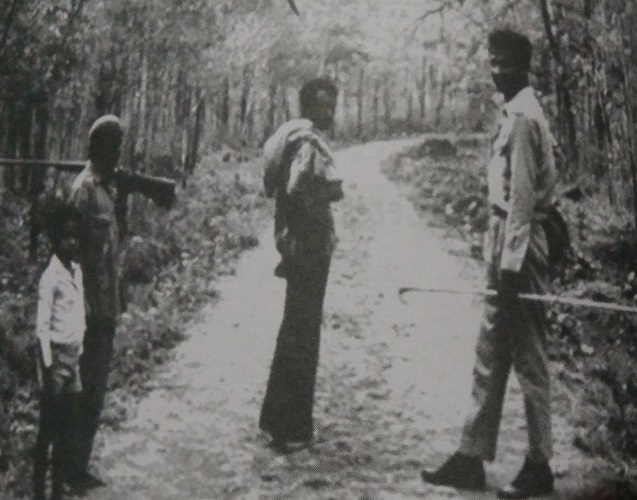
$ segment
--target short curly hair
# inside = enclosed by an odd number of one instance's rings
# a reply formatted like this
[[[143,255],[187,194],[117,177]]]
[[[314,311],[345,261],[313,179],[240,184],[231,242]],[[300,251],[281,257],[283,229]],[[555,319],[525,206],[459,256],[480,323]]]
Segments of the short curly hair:
[[[299,94],[300,106],[302,116],[306,116],[309,111],[314,107],[317,94],[321,91],[326,92],[330,97],[336,98],[338,94],[338,90],[334,82],[327,78],[316,78],[305,83],[302,87]]]
[[[509,28],[494,29],[488,36],[488,49],[491,54],[499,56],[512,66],[527,71],[530,69],[533,47],[528,37],[520,33]]]
[[[114,115],[104,115],[97,119],[90,128],[89,135],[89,151],[88,155],[89,159],[94,160],[101,153],[103,146],[113,139],[121,141],[124,133],[123,127],[119,118]]]
[[[81,216],[75,207],[74,207],[58,193],[46,197],[41,206],[41,222],[45,233],[54,248],[56,247],[62,238],[68,236],[68,222],[79,222]]]

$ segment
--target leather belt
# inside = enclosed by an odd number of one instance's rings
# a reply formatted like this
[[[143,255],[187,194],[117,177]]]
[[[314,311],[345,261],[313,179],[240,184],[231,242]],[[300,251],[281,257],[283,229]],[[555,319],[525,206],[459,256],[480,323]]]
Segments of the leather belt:
[[[504,219],[506,219],[508,212],[504,209],[498,205],[492,203],[491,208],[491,215]],[[535,211],[533,217],[533,221],[541,222],[547,219],[547,213],[544,211]]]

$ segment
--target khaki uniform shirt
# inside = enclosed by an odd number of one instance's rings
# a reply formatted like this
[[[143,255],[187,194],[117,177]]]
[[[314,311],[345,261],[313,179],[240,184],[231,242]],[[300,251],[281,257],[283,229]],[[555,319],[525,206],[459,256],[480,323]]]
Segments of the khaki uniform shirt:
[[[84,277],[84,287],[88,314],[93,317],[113,320],[117,319],[120,305],[118,275],[118,233],[113,192],[96,171],[89,161],[86,167],[74,181],[71,192],[71,201],[81,214],[80,261]]]
[[[504,247],[500,264],[500,269],[520,272],[531,239],[531,225],[534,220],[539,220],[552,201],[557,177],[553,152],[554,139],[550,132],[547,120],[531,87],[526,87],[504,106],[497,136],[493,144],[492,158],[488,166],[489,203],[506,212]],[[491,261],[492,236],[489,231],[486,236],[484,257],[487,262]]]

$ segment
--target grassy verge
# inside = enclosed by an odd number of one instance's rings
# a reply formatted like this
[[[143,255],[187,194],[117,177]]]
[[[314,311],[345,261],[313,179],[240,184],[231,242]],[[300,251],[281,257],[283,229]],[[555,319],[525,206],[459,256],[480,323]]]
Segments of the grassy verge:
[[[204,159],[179,195],[177,205],[168,212],[155,208],[152,203],[137,197],[132,202],[129,225],[132,236],[127,236],[122,257],[122,294],[127,304],[119,322],[103,423],[115,427],[126,418],[131,401],[148,391],[154,368],[170,359],[172,348],[185,338],[188,322],[201,307],[216,298],[215,280],[219,275],[232,273],[235,260],[241,252],[258,245],[258,235],[270,212],[261,193],[261,170],[256,162],[223,161],[216,156]],[[1,251],[0,256],[0,498],[19,498],[30,494],[30,450],[36,438],[38,410],[35,382],[35,342],[34,329],[38,279],[47,261],[46,245],[42,245],[36,265],[27,262],[28,217],[25,201],[3,191],[1,195],[3,216],[0,220]]]
[[[551,308],[549,313],[552,326],[549,351],[554,362],[558,379],[573,397],[572,422],[579,429],[575,445],[588,452],[613,460],[628,479],[634,482],[637,459],[637,316],[561,306]],[[418,209],[432,215],[433,224],[443,226],[465,240],[474,258],[481,259],[481,241],[488,215],[485,163],[488,157],[488,139],[482,136],[459,137],[443,136],[430,136],[421,143],[393,158],[386,164],[385,171],[389,178],[403,185],[409,198]],[[597,195],[590,193],[577,202],[562,200],[562,210],[569,225],[574,248],[574,254],[563,277],[551,283],[555,293],[637,306],[637,236],[625,216],[601,203]]]

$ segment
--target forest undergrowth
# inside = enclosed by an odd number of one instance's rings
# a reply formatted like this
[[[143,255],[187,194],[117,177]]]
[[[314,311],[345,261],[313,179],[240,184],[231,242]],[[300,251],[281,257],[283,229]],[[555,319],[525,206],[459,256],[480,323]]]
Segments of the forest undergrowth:
[[[572,423],[577,430],[575,445],[585,452],[609,459],[617,466],[619,475],[635,485],[637,457],[637,315],[558,305],[549,308],[550,329],[548,345],[557,380],[570,395],[569,408]],[[489,138],[484,135],[431,135],[417,145],[391,159],[384,167],[389,178],[403,185],[409,198],[420,211],[432,215],[431,223],[444,228],[467,242],[467,254],[479,261],[482,257],[482,236],[488,220],[486,165],[489,153]],[[552,280],[551,292],[560,295],[637,306],[637,237],[629,215],[617,211],[604,202],[602,193],[572,191],[572,186],[558,186],[559,208],[568,224],[573,248],[564,274]]]
[[[188,322],[201,307],[216,298],[215,277],[233,272],[236,257],[243,251],[258,245],[258,233],[268,211],[261,190],[261,169],[256,160],[238,162],[227,154],[204,157],[184,188],[179,189],[176,205],[169,211],[157,208],[149,201],[135,195],[129,202],[129,231],[123,241],[121,290],[123,311],[118,326],[106,404],[102,417],[103,424],[116,428],[127,416],[131,403],[151,389],[154,369],[170,359],[172,348],[184,339]],[[38,425],[38,404],[36,380],[36,351],[35,325],[38,279],[48,260],[48,245],[42,237],[36,262],[28,262],[29,216],[26,200],[4,189],[1,194],[0,240],[2,245],[0,256],[0,498],[21,497],[30,493],[31,449],[34,443]]]

